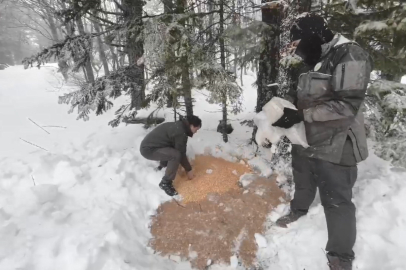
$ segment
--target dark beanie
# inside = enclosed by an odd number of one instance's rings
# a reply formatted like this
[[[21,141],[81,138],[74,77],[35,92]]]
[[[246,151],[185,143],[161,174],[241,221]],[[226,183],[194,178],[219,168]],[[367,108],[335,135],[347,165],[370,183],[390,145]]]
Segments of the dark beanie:
[[[320,38],[320,42],[323,44],[331,41],[334,37],[333,32],[328,28],[325,20],[321,17],[315,14],[309,13],[297,19],[293,25],[290,31],[290,37],[291,41],[312,37],[316,37]]]

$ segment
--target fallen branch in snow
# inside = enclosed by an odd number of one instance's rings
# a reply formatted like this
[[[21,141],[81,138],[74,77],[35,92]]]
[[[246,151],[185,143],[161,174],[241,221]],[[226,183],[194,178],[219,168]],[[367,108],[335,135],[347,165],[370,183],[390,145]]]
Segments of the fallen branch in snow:
[[[46,128],[50,127],[53,128],[51,127],[56,128],[62,128],[66,129],[68,127],[58,126],[41,126],[44,128],[48,127]]]
[[[29,118],[27,119],[30,121],[40,128],[47,133],[50,134],[49,132],[35,122]]]
[[[204,110],[205,112],[212,113],[216,113],[223,112],[221,110],[213,111]]]
[[[34,185],[35,187],[36,185],[36,184],[33,176],[31,175]]]
[[[44,148],[41,147],[32,143],[25,140],[21,138],[18,138],[21,140],[36,147],[41,149],[47,152],[50,152]]]
[[[124,119],[123,122],[127,124],[143,124],[148,125],[155,124],[159,124],[165,121],[165,119],[160,117],[155,117],[141,118],[137,117],[137,118],[128,119]]]

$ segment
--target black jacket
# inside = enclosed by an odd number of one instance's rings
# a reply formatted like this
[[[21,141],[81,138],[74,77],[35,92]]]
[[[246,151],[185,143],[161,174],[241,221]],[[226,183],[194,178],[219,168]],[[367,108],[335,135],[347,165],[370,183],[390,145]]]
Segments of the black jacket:
[[[192,169],[190,164],[186,155],[187,143],[188,137],[192,137],[193,133],[191,132],[189,123],[185,120],[174,122],[167,122],[162,124],[158,126],[149,133],[143,140],[141,144],[140,148],[148,148],[152,150],[160,148],[166,148],[168,147],[177,149],[181,154],[181,160],[180,162],[186,171],[190,171]]]
[[[372,66],[372,61],[368,54],[359,46],[338,34],[332,41],[323,45],[323,52],[321,60],[313,70],[300,75],[296,93],[290,92],[287,98],[304,111],[306,135],[310,147],[305,149],[301,147],[295,146],[292,152],[296,150],[306,156],[325,160],[334,163],[340,162],[347,137],[351,138],[354,154],[358,163],[366,159],[368,153],[362,108]]]

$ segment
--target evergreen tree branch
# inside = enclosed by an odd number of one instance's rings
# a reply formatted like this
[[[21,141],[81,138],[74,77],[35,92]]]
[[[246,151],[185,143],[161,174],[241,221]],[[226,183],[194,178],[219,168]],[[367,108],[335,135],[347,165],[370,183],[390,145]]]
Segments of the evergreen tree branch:
[[[95,11],[105,14],[110,15],[122,16],[125,14],[122,12],[114,12],[108,11],[101,9],[96,9]]]
[[[86,13],[86,14],[94,18],[106,23],[110,25],[115,25],[117,24],[107,19],[102,18],[96,15],[89,11],[87,12]]]

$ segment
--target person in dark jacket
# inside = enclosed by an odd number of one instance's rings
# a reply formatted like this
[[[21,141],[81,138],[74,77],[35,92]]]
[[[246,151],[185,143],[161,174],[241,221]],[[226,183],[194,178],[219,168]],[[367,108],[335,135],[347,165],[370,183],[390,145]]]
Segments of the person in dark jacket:
[[[284,128],[290,128],[295,124],[304,121],[307,140],[310,147],[306,148],[295,144],[292,148],[292,164],[295,187],[294,197],[290,204],[291,211],[288,215],[280,218],[275,224],[284,227],[305,215],[314,199],[318,187],[326,218],[328,233],[328,242],[326,248],[328,261],[331,269],[339,270],[350,270],[355,255],[352,249],[355,243],[356,233],[355,207],[352,201],[352,189],[357,177],[357,164],[367,158],[368,154],[362,109],[367,87],[372,69],[372,59],[358,44],[347,39],[339,34],[335,34],[328,28],[324,19],[316,15],[308,14],[296,21],[291,30],[292,51],[300,56],[307,65],[309,71],[299,76],[297,89],[288,93],[286,99],[295,104],[298,110],[285,108],[283,116],[272,125]]]
[[[179,165],[181,164],[187,173],[187,175],[190,180],[194,178],[194,175],[190,164],[186,155],[187,143],[188,137],[192,137],[202,126],[202,122],[200,118],[196,116],[191,116],[176,122],[169,122],[159,125],[146,136],[141,143],[140,150],[142,156],[147,159],[161,162],[158,169],[166,168],[165,174],[158,186],[165,191],[167,195],[174,196],[178,194],[174,188],[172,183],[176,176]]]

